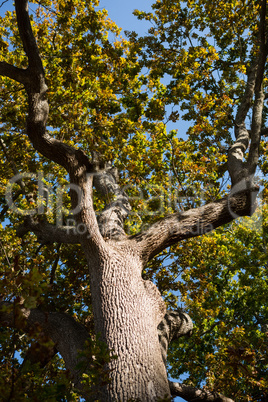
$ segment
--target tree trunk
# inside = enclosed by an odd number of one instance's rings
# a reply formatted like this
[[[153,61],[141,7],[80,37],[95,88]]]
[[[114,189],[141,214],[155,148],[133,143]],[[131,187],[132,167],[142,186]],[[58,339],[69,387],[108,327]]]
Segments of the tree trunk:
[[[118,359],[112,359],[108,366],[110,371],[111,383],[102,387],[99,391],[98,399],[102,401],[128,401],[132,400],[149,401],[155,401],[159,398],[170,397],[170,392],[165,365],[162,358],[158,335],[157,326],[164,316],[165,312],[165,305],[160,293],[152,282],[143,280],[141,276],[142,263],[139,257],[135,256],[133,252],[110,247],[108,251],[99,262],[98,267],[92,263],[92,255],[88,255],[90,272],[93,309],[96,332],[101,334],[101,338],[108,346],[111,351],[116,355]]]

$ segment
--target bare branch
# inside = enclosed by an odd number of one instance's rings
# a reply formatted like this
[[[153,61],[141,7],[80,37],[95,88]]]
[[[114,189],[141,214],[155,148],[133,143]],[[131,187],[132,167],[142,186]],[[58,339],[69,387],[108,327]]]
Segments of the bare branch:
[[[177,383],[169,382],[171,394],[175,397],[176,396],[182,397],[184,399],[189,402],[199,401],[210,402],[234,402],[233,400],[217,392],[212,392],[204,390],[201,390],[188,385]]]
[[[152,225],[149,229],[134,236],[129,240],[136,242],[145,263],[167,247],[182,240],[198,236],[209,232],[222,225],[230,222],[240,216],[251,216],[255,209],[255,202],[258,189],[257,187],[250,189],[241,191],[234,193],[235,186],[232,193],[227,197],[198,208],[192,209],[182,213],[176,213],[166,217]]]
[[[1,3],[0,8],[5,4],[5,3],[9,1],[10,0],[5,0]]]

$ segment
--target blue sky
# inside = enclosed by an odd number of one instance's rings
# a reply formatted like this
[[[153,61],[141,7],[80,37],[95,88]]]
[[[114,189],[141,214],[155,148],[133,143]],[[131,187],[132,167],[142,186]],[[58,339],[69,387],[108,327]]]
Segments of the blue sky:
[[[143,0],[135,0],[134,2],[126,0],[100,0],[99,8],[105,8],[109,13],[110,18],[117,23],[117,25],[123,28],[123,30],[136,30],[140,34],[146,33],[146,23],[142,21],[138,21],[132,13],[134,9],[137,9],[145,11],[150,11],[151,7],[151,1]],[[13,0],[0,0],[0,5],[2,4],[0,11],[0,15],[2,16],[6,10],[13,10]]]
[[[136,9],[143,11],[150,11],[152,2],[147,0],[137,0],[133,1],[121,0],[100,0],[100,8],[105,8],[108,12],[111,19],[116,22],[118,26],[125,30],[134,30],[141,35],[146,33],[147,29],[150,25],[148,22],[140,21],[131,13]]]

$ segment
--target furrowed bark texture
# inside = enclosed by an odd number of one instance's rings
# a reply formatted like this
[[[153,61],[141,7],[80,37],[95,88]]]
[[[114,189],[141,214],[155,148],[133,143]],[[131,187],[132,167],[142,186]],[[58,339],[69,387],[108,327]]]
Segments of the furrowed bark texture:
[[[15,1],[19,29],[24,48],[29,60],[29,66],[25,74],[21,70],[16,78],[21,82],[21,76],[30,101],[27,121],[27,133],[35,149],[46,157],[63,166],[69,174],[72,182],[82,189],[81,211],[75,218],[77,223],[83,223],[87,229],[87,233],[77,239],[73,234],[72,241],[78,240],[84,248],[89,266],[95,326],[102,338],[117,357],[108,365],[111,375],[111,384],[101,387],[99,398],[104,401],[139,399],[143,401],[152,401],[170,395],[165,366],[163,362],[158,337],[157,326],[165,314],[165,307],[158,291],[152,283],[142,280],[141,273],[143,266],[139,254],[133,252],[133,248],[118,248],[107,244],[101,235],[93,208],[92,191],[93,165],[82,151],[76,150],[49,136],[46,131],[46,123],[49,110],[45,95],[47,89],[42,64],[32,32],[27,7],[27,0]],[[98,189],[112,194],[115,198],[112,203],[108,204],[99,222],[109,227],[109,221],[116,230],[108,230],[108,236],[125,237],[122,231],[122,224],[127,214],[129,207],[125,194],[118,187],[111,168],[96,175],[95,184]],[[42,241],[51,240],[63,242],[66,228],[54,228],[45,222],[46,231],[50,236],[45,235],[42,225],[29,218],[19,230],[21,235],[30,230],[34,231]],[[77,375],[74,367],[68,363],[68,354],[77,354],[77,350],[70,342],[70,347],[60,351],[75,379]],[[74,208],[77,200],[74,193],[73,198]],[[11,72],[13,78],[14,68]]]
[[[232,193],[226,198],[208,204],[199,208],[189,210],[185,212],[171,215],[153,224],[148,230],[137,235],[133,236],[132,240],[138,243],[142,256],[145,263],[157,254],[169,246],[176,243],[181,240],[201,235],[209,232],[222,225],[230,222],[240,216],[250,216],[254,212],[256,196],[259,188],[241,191],[241,187],[239,183],[239,190],[236,194],[235,187]]]
[[[165,306],[160,294],[154,284],[141,278],[142,263],[133,249],[126,247],[118,248],[114,246],[109,248],[99,263],[100,270],[90,265],[92,299],[96,331],[101,333],[102,338],[117,357],[117,359],[112,360],[108,367],[112,374],[111,383],[108,387],[103,387],[98,397],[103,401],[125,401],[139,399],[143,401],[156,401],[159,397],[163,398],[170,395],[165,366],[163,362],[158,338],[157,327],[165,313]]]

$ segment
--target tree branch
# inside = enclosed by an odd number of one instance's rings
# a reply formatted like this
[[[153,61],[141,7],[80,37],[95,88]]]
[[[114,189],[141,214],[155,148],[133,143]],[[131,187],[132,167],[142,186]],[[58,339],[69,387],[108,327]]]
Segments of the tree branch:
[[[75,149],[52,137],[46,132],[46,126],[49,110],[48,102],[45,97],[47,89],[42,61],[40,57],[36,41],[32,31],[31,24],[28,12],[28,0],[15,0],[15,5],[19,32],[28,60],[29,65],[26,71],[28,75],[27,81],[24,85],[28,95],[28,104],[27,133],[35,149],[44,156],[64,167],[70,175],[71,184],[81,191],[83,199],[78,212],[75,217],[78,224],[82,222],[86,230],[84,230],[84,241],[86,248],[89,244],[99,247],[103,240],[100,234],[93,206],[92,193],[92,178],[88,173],[92,174],[94,169],[86,154],[81,149]],[[71,197],[74,209],[77,205],[77,192],[71,187]]]
[[[268,53],[268,44],[266,36],[266,8],[267,10],[266,0],[262,1],[260,20],[260,46],[258,66],[255,88],[255,97],[253,109],[253,113],[251,129],[251,142],[246,167],[249,175],[254,175],[255,173],[259,158],[259,148],[261,136],[262,120],[263,109],[265,96],[263,89],[263,82],[265,67],[266,62]]]
[[[261,134],[263,103],[265,98],[262,87],[265,66],[267,58],[268,50],[266,27],[266,0],[263,0],[261,5],[259,33],[260,43],[258,55],[256,59],[249,70],[247,84],[245,90],[244,95],[238,108],[235,120],[235,135],[236,139],[234,143],[230,148],[228,154],[228,169],[233,186],[245,179],[250,180],[255,173],[259,157],[259,147]],[[251,130],[247,130],[245,122],[254,95],[255,95]],[[245,153],[250,143],[249,154],[246,163],[243,161]]]
[[[28,58],[29,65],[27,70],[21,70],[9,65],[9,69],[13,75],[11,78],[18,80],[23,83],[27,92],[29,100],[29,110],[27,122],[27,133],[36,150],[49,159],[61,165],[70,173],[79,176],[87,172],[92,172],[92,165],[85,153],[81,150],[77,150],[46,134],[46,124],[49,111],[48,103],[45,97],[47,88],[44,71],[37,44],[31,28],[31,24],[28,12],[28,0],[15,0],[15,6],[19,31],[25,52]],[[5,63],[1,70],[8,70]],[[20,74],[23,74],[23,81],[21,78]]]
[[[207,391],[198,389],[188,385],[177,383],[169,382],[171,394],[175,397],[176,396],[182,397],[184,399],[189,402],[199,401],[210,402],[234,402],[233,400],[220,394],[221,393]]]
[[[158,326],[158,333],[162,356],[164,362],[166,365],[167,352],[169,343],[178,338],[184,336],[191,336],[193,328],[193,324],[191,319],[188,314],[187,314],[182,311],[171,311],[166,313],[164,318]]]
[[[27,70],[24,70],[16,67],[5,62],[0,61],[0,75],[5,76],[12,79],[16,80],[16,81],[26,85],[29,83],[28,78],[28,74]]]
[[[247,176],[247,172],[245,168],[243,163],[244,155],[247,149],[249,144],[250,138],[249,132],[246,127],[245,120],[251,105],[251,102],[253,98],[257,72],[258,66],[256,62],[249,71],[247,83],[244,95],[238,108],[235,120],[235,135],[236,139],[233,145],[229,148],[228,155],[228,169],[233,185],[237,184],[241,180]]]
[[[37,44],[33,34],[29,17],[28,12],[28,0],[15,0],[15,8],[17,17],[17,21],[21,39],[22,41],[24,50],[28,58],[29,64],[29,69],[32,70],[38,71],[44,75],[44,72]]]
[[[0,302],[0,325],[3,327],[10,327],[20,329],[27,333],[33,334],[37,327],[41,328],[44,334],[50,338],[65,361],[66,367],[72,374],[75,385],[79,384],[81,373],[77,366],[79,359],[79,354],[78,352],[83,350],[86,341],[89,337],[87,330],[70,316],[64,313],[54,312],[44,312],[38,309],[28,309],[17,303],[5,302]]]
[[[18,227],[16,232],[19,237],[22,237],[29,232],[33,232],[37,236],[37,240],[42,244],[62,243],[67,244],[77,244],[81,243],[81,238],[77,232],[76,227],[70,226],[56,226],[45,221],[41,222],[35,221],[32,217],[28,216],[25,220],[23,224]]]
[[[93,183],[98,192],[107,199],[107,198],[111,197],[112,200],[108,203],[98,217],[98,222],[100,231],[104,238],[119,240],[126,238],[126,235],[124,229],[124,222],[130,212],[131,208],[127,194],[123,191],[117,183],[118,177],[117,169],[112,167],[112,165],[108,162],[103,170],[94,174]]]
[[[135,241],[142,255],[145,264],[156,255],[169,246],[177,243],[182,240],[198,236],[209,232],[222,225],[230,222],[236,218],[242,216],[251,216],[255,209],[255,203],[258,187],[242,191],[239,184],[239,192],[235,193],[235,186],[230,195],[227,197],[198,208],[192,209],[182,213],[176,213],[159,221],[154,224],[147,230],[130,238],[130,241]]]

